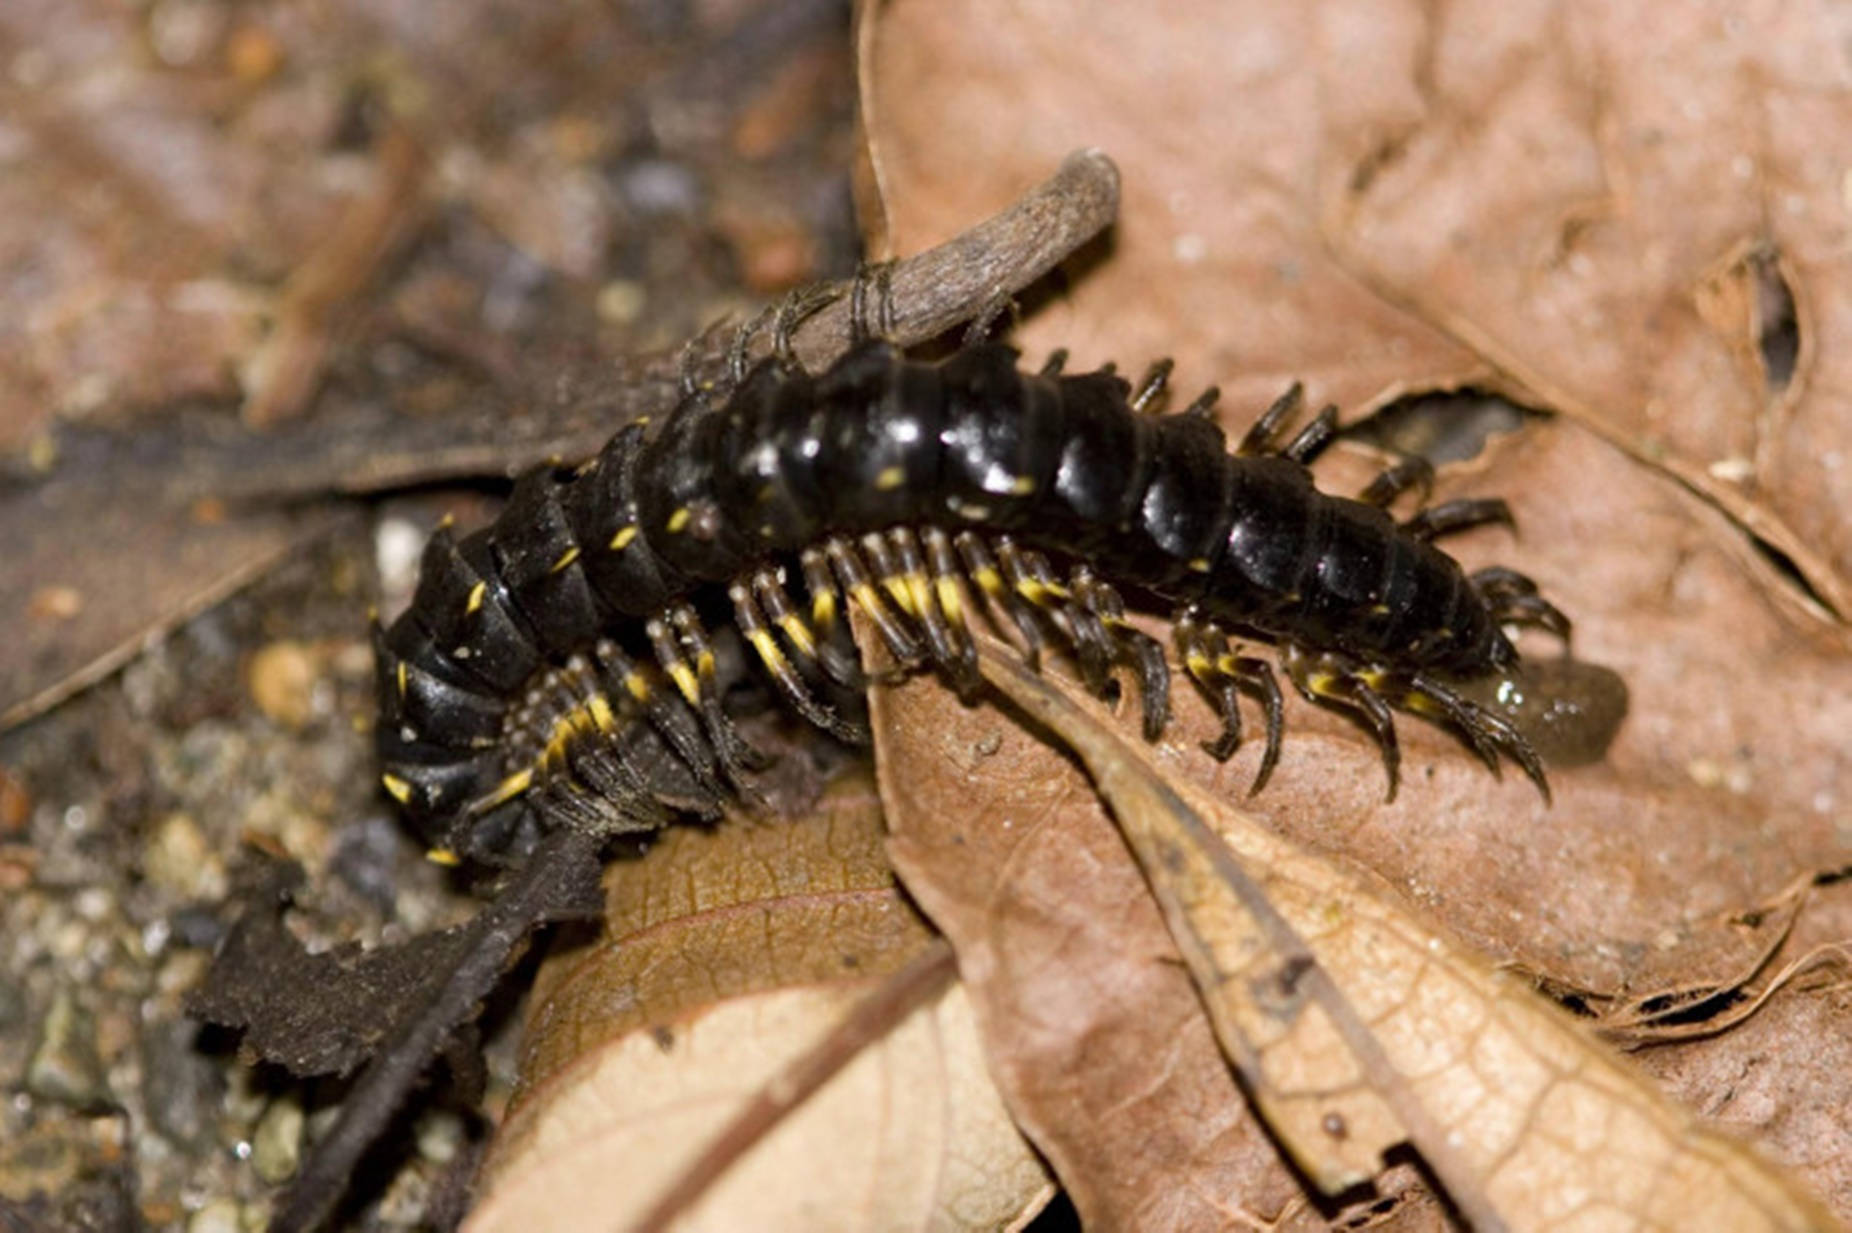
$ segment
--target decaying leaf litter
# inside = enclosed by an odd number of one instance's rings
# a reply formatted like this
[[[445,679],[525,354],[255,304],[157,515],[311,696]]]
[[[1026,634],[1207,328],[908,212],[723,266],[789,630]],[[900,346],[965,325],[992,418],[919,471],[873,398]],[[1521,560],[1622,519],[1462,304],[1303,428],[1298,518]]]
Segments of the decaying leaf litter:
[[[480,444],[535,420],[594,441],[605,431],[564,413],[618,386],[611,358],[664,346],[806,278],[853,268],[844,166],[852,97],[840,6],[833,1],[680,12],[463,4],[413,16],[362,6],[207,3],[147,6],[5,5],[0,246],[4,246],[0,435],[12,446],[0,485],[0,539],[34,551],[0,553],[0,596],[14,634],[0,651],[6,708],[110,647],[124,656],[282,554],[279,571],[130,660],[122,676],[7,734],[0,749],[1,1074],[22,1083],[0,1113],[0,1192],[8,1219],[210,1228],[261,1218],[270,1183],[300,1160],[303,1121],[319,1133],[327,1097],[234,1064],[229,1043],[201,1033],[180,1007],[226,923],[216,902],[254,844],[304,862],[312,883],[290,922],[316,943],[379,942],[456,923],[478,906],[427,865],[378,800],[362,721],[372,710],[363,614],[372,595],[373,545],[348,536],[305,548],[309,528],[237,499],[417,482],[431,443],[475,445],[448,473],[495,474],[518,460]],[[284,286],[383,182],[380,144],[394,119],[411,123],[432,158],[416,230],[348,307],[311,415],[263,441],[236,427],[240,369]],[[399,1228],[419,1219],[468,1152],[473,1133],[451,1108],[420,1117],[413,1146],[371,1173],[368,1223]],[[383,529],[427,527],[445,507],[480,517],[481,499],[469,494],[388,504]],[[63,1104],[52,1075],[95,1081]],[[401,455],[373,485],[356,466]]]
[[[0,659],[0,722],[12,724],[126,661],[146,638],[203,609],[326,526],[312,498],[508,472],[549,456],[589,453],[608,435],[610,420],[674,398],[675,363],[635,362],[800,281],[853,268],[853,243],[840,170],[848,152],[850,87],[837,0],[742,6],[709,16],[514,10],[493,0],[450,7],[442,21],[401,21],[364,3],[306,14],[287,2],[253,14],[208,0],[136,14],[99,6],[11,6],[0,18],[0,45],[24,57],[7,99],[32,171],[0,186],[8,276],[0,297],[0,530],[34,552],[0,557],[0,608],[24,644]],[[282,424],[265,433],[244,432],[227,412],[247,406]]]
[[[1591,333],[1649,337],[1669,317],[1693,318],[1679,344],[1711,365],[1736,363],[1734,416],[1765,430],[1770,421],[1754,320],[1690,310],[1700,274],[1781,239],[1759,221],[1729,241],[1677,231],[1676,202],[1716,196],[1712,156],[1686,142],[1676,177],[1643,194],[1624,157],[1591,160],[1607,176],[1564,190],[1552,153],[1568,142],[1609,155],[1658,149],[1651,90],[1623,108],[1602,84],[1644,55],[1690,54],[1693,78],[1722,56],[1732,83],[1762,83],[1766,102],[1819,84],[1787,76],[1719,10],[1669,39],[1619,39],[1626,17],[1583,22],[1572,8],[1216,7],[1173,29],[1098,12],[1084,38],[1040,8],[980,20],[956,7],[897,4],[860,30],[870,162],[897,252],[925,242],[1049,151],[1081,138],[1125,146],[1126,197],[1113,255],[1018,335],[1030,352],[1068,345],[1082,362],[1177,355],[1180,382],[1222,382],[1224,424],[1238,426],[1293,377],[1358,413],[1421,389],[1481,385],[1549,410],[1555,384],[1528,381],[1533,369],[1586,376],[1586,337],[1542,345],[1578,323]],[[1689,483],[1662,441],[1615,450],[1610,426],[1589,427],[1571,415],[1502,442],[1442,483],[1445,495],[1498,493],[1513,501],[1521,536],[1471,536],[1455,546],[1470,566],[1517,559],[1577,621],[1576,652],[1624,676],[1633,711],[1605,765],[1557,776],[1557,807],[1546,811],[1517,784],[1494,785],[1442,735],[1404,730],[1423,766],[1418,791],[1382,808],[1375,749],[1342,721],[1295,711],[1280,776],[1249,808],[1289,836],[1363,864],[1471,944],[1584,990],[1647,992],[1722,978],[1757,950],[1755,932],[1731,923],[1803,874],[1844,865],[1845,631],[1758,550],[1783,500],[1764,476],[1756,514]],[[1186,987],[1149,1030],[1108,1031],[1112,1010],[1018,984],[1056,962],[1090,970],[1161,963],[1117,935],[1129,883],[1084,896],[1102,855],[1051,873],[1069,832],[991,806],[984,827],[948,820],[949,803],[971,798],[912,769],[888,781],[923,798],[903,850],[943,856],[935,877],[901,858],[910,889],[953,936],[1014,1109],[1063,1177],[1086,1179],[1099,1207],[1163,1226],[1220,1218],[1219,1196],[1238,1192],[1258,1218],[1289,1202],[1291,1183],[1227,1174],[1243,1140],[1232,1116],[1202,1117],[1214,1060],[1182,1064],[1184,1016]],[[1810,1043],[1839,1000],[1826,988],[1777,995],[1763,1015],[1798,1012],[1809,1044],[1781,1051],[1738,1033],[1640,1056],[1690,1102],[1755,1134],[1841,1207],[1848,1185],[1843,1070]],[[1844,404],[1805,358],[1834,348],[1836,320],[1801,313],[1799,364],[1778,393],[1788,422],[1830,422]],[[1538,237],[1588,237],[1591,212],[1633,238],[1600,237],[1615,269],[1569,260],[1582,296],[1609,315],[1576,317],[1548,294],[1558,251]],[[1210,773],[1184,730],[1168,767],[1238,797],[1256,751]],[[1813,898],[1789,953],[1844,939],[1846,911],[1829,888]],[[1504,319],[1543,358],[1519,367],[1463,326]],[[1017,835],[974,866],[1020,878],[963,882],[967,844],[1008,822]],[[1693,373],[1664,360],[1645,406],[1673,418]],[[1786,206],[1844,234],[1836,188],[1819,183]],[[1155,1059],[1088,1092],[1077,1057]],[[1140,1102],[1116,1153],[1090,1132],[1130,1091]],[[1448,300],[1452,284],[1525,287],[1498,309]],[[1496,176],[1444,145],[1464,133],[1508,158]],[[1035,785],[1047,769],[986,764],[998,786]],[[1142,1134],[1183,1124],[1192,1138],[1140,1153]],[[984,118],[1009,105],[1036,118],[1005,133]],[[1334,487],[1359,486],[1370,464],[1327,472]],[[1601,406],[1643,409],[1624,386],[1600,393]],[[983,756],[933,732],[954,766]],[[1719,455],[1693,449],[1691,467],[1730,473]],[[1446,241],[1483,236],[1468,265]],[[1795,287],[1796,303],[1831,300],[1829,288]],[[1828,20],[1803,6],[1781,10],[1782,21]],[[1755,1073],[1753,1100],[1732,1099],[1743,1074]],[[1427,238],[1418,246],[1384,223],[1391,217]],[[971,160],[998,171],[996,187],[967,171]],[[1005,946],[1014,935],[1039,935],[1044,948]],[[1808,515],[1845,523],[1831,504]]]
[[[1688,825],[1694,817],[1709,813],[1710,821],[1702,821],[1697,838],[1731,856],[1751,858],[1750,869],[1709,872],[1705,877],[1689,883],[1668,874],[1655,887],[1676,899],[1674,911],[1656,913],[1651,903],[1624,902],[1634,890],[1628,880],[1654,865],[1642,860],[1637,867],[1626,862],[1643,854],[1622,844],[1604,844],[1596,838],[1591,846],[1563,840],[1563,850],[1551,855],[1584,862],[1597,871],[1606,870],[1607,880],[1596,879],[1585,895],[1578,888],[1587,885],[1561,872],[1552,873],[1551,885],[1576,891],[1578,900],[1558,910],[1538,910],[1524,924],[1538,923],[1544,932],[1535,950],[1553,962],[1536,964],[1547,973],[1568,971],[1575,981],[1601,989],[1616,987],[1626,978],[1662,979],[1649,965],[1658,960],[1665,969],[1664,983],[1675,984],[1682,973],[1689,971],[1689,957],[1702,948],[1695,942],[1679,946],[1681,932],[1701,933],[1694,925],[1757,902],[1787,879],[1781,877],[1766,878],[1758,861],[1777,866],[1784,856],[1787,872],[1806,867],[1817,853],[1833,851],[1827,822],[1812,821],[1815,830],[1793,835],[1789,827],[1768,822],[1775,815],[1774,805],[1758,801],[1754,806],[1729,797],[1748,795],[1744,788],[1773,791],[1796,804],[1802,803],[1802,791],[1790,788],[1780,771],[1763,769],[1772,751],[1756,746],[1759,756],[1750,766],[1738,755],[1742,735],[1762,730],[1754,704],[1771,700],[1728,696],[1704,718],[1679,715],[1677,724],[1667,724],[1628,766],[1648,773],[1647,781],[1680,799],[1677,807],[1666,805],[1651,815],[1653,826],[1638,820],[1639,799],[1616,800],[1612,812],[1625,824],[1620,827],[1620,835],[1650,836],[1657,840],[1665,833],[1658,823]],[[1465,906],[1469,919],[1457,927],[1469,937],[1500,951],[1499,942],[1515,932],[1513,922],[1500,922],[1497,908],[1504,901],[1489,893],[1477,906],[1461,903],[1465,896],[1457,873],[1465,869],[1487,870],[1506,877],[1498,886],[1528,887],[1520,861],[1523,837],[1545,832],[1557,815],[1506,819],[1498,830],[1457,822],[1452,836],[1443,822],[1432,845],[1411,823],[1399,839],[1393,825],[1381,826],[1374,820],[1374,768],[1368,755],[1358,753],[1353,735],[1310,716],[1295,715],[1295,737],[1303,746],[1289,746],[1289,755],[1305,759],[1304,766],[1329,767],[1339,758],[1357,763],[1355,796],[1338,801],[1337,821],[1301,823],[1308,830],[1316,830],[1316,839],[1334,846],[1360,836],[1373,837],[1390,856],[1399,856],[1401,864],[1389,860],[1383,872],[1399,885],[1411,888],[1417,899],[1444,900],[1445,906]],[[1810,639],[1794,636],[1794,627],[1783,624],[1771,607],[1788,604],[1785,593],[1735,534],[1735,528],[1718,518],[1706,523],[1704,510],[1690,509],[1676,492],[1662,492],[1668,507],[1698,521],[1701,531],[1692,534],[1692,551],[1656,578],[1645,576],[1632,563],[1616,569],[1627,585],[1611,597],[1613,608],[1622,608],[1621,596],[1660,597],[1665,628],[1677,627],[1685,618],[1674,601],[1703,593],[1716,577],[1735,578],[1749,596],[1735,607],[1721,605],[1733,634],[1741,606],[1761,613],[1770,631],[1761,645],[1779,654],[1758,657],[1745,653],[1751,671],[1729,676],[1718,666],[1718,679],[1767,681],[1771,698],[1792,700],[1793,723],[1782,730],[1783,737],[1821,730],[1819,708],[1809,703],[1831,701],[1831,671],[1838,650],[1837,642],[1830,636],[1815,639],[1814,660],[1801,658]],[[1291,297],[1282,297],[1278,278],[1257,294],[1250,279],[1241,304],[1191,315],[1190,320],[1165,322],[1159,312],[1133,296],[1118,296],[1115,312],[1097,320],[1086,317],[1078,306],[1084,304],[1091,282],[1080,281],[1073,296],[1055,306],[1054,318],[1067,314],[1066,323],[1044,325],[1033,321],[1025,338],[1031,347],[1037,330],[1048,330],[1050,344],[1083,345],[1076,342],[1076,334],[1096,331],[1100,353],[1090,359],[1110,354],[1132,365],[1147,355],[1169,350],[1185,358],[1185,374],[1229,382],[1230,375],[1255,374],[1253,396],[1230,398],[1230,407],[1258,406],[1292,375],[1311,375],[1317,383],[1320,356],[1295,351],[1292,339],[1267,337],[1248,328],[1244,337],[1266,358],[1264,368],[1250,354],[1226,355],[1197,369],[1183,343],[1190,332],[1226,328],[1223,346],[1245,348],[1243,328],[1253,326],[1257,318],[1241,318],[1258,304],[1277,316],[1284,316],[1282,300],[1290,304]],[[1461,362],[1453,369],[1446,364],[1423,364],[1424,351],[1416,345],[1411,358],[1406,344],[1422,332],[1415,324],[1433,330],[1418,314],[1399,313],[1395,296],[1380,304],[1372,294],[1359,294],[1351,306],[1360,310],[1356,315],[1341,310],[1311,313],[1298,323],[1302,329],[1297,346],[1303,348],[1311,337],[1334,344],[1326,353],[1327,388],[1336,388],[1338,375],[1352,371],[1355,352],[1375,357],[1382,383],[1355,392],[1347,407],[1370,406],[1389,397],[1398,380],[1418,389],[1427,384],[1449,384],[1463,379],[1498,385],[1509,375],[1502,364],[1494,370],[1442,332],[1435,353]],[[1615,646],[1637,652],[1649,644],[1610,626],[1609,645],[1587,642],[1601,628],[1599,618],[1590,615],[1588,601],[1597,598],[1569,590],[1561,575],[1535,567],[1529,555],[1547,544],[1539,530],[1535,511],[1520,503],[1525,533],[1522,545],[1526,568],[1532,568],[1580,621],[1583,653],[1623,668],[1635,692],[1635,718],[1625,741],[1635,737],[1645,711],[1642,689],[1634,674],[1635,662],[1611,651]],[[1515,788],[1495,789],[1443,737],[1413,738],[1434,761],[1438,786],[1426,804],[1432,808],[1437,800],[1468,815],[1491,795],[1506,801]],[[1129,179],[1134,192],[1161,195],[1156,187],[1191,167],[1200,167],[1218,147],[1207,142],[1174,152],[1164,168],[1138,168],[1127,150],[1114,143],[1116,152],[1132,167]],[[1668,653],[1665,667],[1655,683],[1661,687],[1655,697],[1688,697],[1689,665],[1704,658],[1682,660]],[[1059,126],[1044,123],[1033,129],[1039,136],[1046,131],[1056,147],[1033,171],[1024,171],[1017,180],[1016,188],[1043,173],[1068,146],[1103,140],[1098,134],[1072,139],[1050,131]],[[1586,506],[1580,512],[1588,516],[1580,526],[1583,544],[1597,542],[1601,534],[1612,534],[1612,526],[1625,525]],[[1771,679],[1768,658],[1787,665],[1797,678],[1810,677],[1817,691],[1795,698],[1783,685],[1805,683],[1785,677]],[[1165,74],[1145,74],[1143,82],[1147,87],[1152,80],[1171,82],[1178,90],[1186,89],[1178,68],[1189,60],[1187,55],[1172,55]],[[883,153],[895,156],[896,139],[888,137],[883,146],[881,116],[871,107],[877,166]],[[1389,324],[1380,334],[1359,328],[1357,340],[1334,339],[1333,330],[1349,329],[1352,319]],[[924,207],[927,201],[909,189],[903,199],[889,186],[890,227],[903,203]],[[1139,232],[1139,211],[1130,208],[1119,241],[1122,251],[1132,246]],[[1546,499],[1567,489],[1582,492],[1582,475],[1573,465],[1565,467],[1565,479],[1574,481],[1543,489]],[[1509,495],[1510,489],[1497,475],[1474,476],[1470,482]],[[1577,924],[1569,907],[1596,911],[1597,928],[1588,929]],[[1219,788],[1236,792],[1243,781],[1239,764],[1217,783]],[[1210,242],[1204,250],[1196,242],[1173,247],[1172,256],[1219,250]],[[1149,341],[1133,338],[1141,313],[1155,335]],[[1065,42],[1069,51],[1075,42],[1071,31],[1038,44],[1041,49]],[[1228,143],[1227,110],[1219,111],[1217,142]],[[974,49],[955,63],[971,67],[982,62],[983,49]],[[1138,59],[1126,53],[1131,41],[1115,44],[1114,54],[1127,63]],[[938,201],[958,193],[958,184],[939,184]],[[1489,545],[1487,558],[1512,556],[1505,545]],[[922,102],[933,98],[931,90],[910,91],[909,98]],[[1816,1158],[1829,1168],[1834,1156],[1830,1151],[1816,1151]],[[1155,125],[1152,131],[1174,135],[1179,125]],[[1676,922],[1670,945],[1661,945],[1666,940],[1666,921]],[[1226,101],[1228,93],[1204,89],[1204,96]],[[981,209],[964,213],[958,226],[984,213]],[[1410,208],[1419,208],[1421,191],[1409,193]],[[1729,963],[1712,964],[1706,975],[1731,968]],[[1331,160],[1348,171],[1361,161]],[[1727,817],[1723,821],[1714,812],[1722,797]],[[1532,405],[1552,406],[1547,398],[1526,398]],[[1791,1004],[1780,999],[1770,1008],[1770,1015]],[[1010,40],[997,38],[993,51],[1008,48]],[[1339,101],[1347,106],[1363,94],[1347,94]],[[1331,111],[1309,108],[1312,121]],[[1610,932],[1600,930],[1618,917],[1619,927]],[[1802,819],[1814,818],[1804,808],[1791,816]],[[1695,577],[1687,573],[1687,561],[1697,561]],[[1413,875],[1425,868],[1431,875],[1426,882]],[[1244,246],[1243,252],[1265,253],[1265,248]],[[1255,108],[1260,115],[1274,116],[1273,108]],[[1271,272],[1302,276],[1304,269]],[[918,246],[901,242],[900,251],[913,251]],[[1110,264],[1088,277],[1103,275],[1113,268]],[[1166,263],[1166,277],[1175,272],[1175,263]],[[981,183],[965,172],[965,184]],[[1255,258],[1256,269],[1269,264],[1262,258]],[[1263,799],[1259,804],[1264,812],[1273,802]],[[1727,935],[1728,928],[1714,928],[1713,934]],[[1188,232],[1203,242],[1201,229]],[[1626,777],[1614,769],[1614,780],[1624,781]],[[1247,150],[1266,148],[1257,140]],[[1443,897],[1437,889],[1444,887],[1453,892]],[[1625,470],[1619,480],[1635,478]],[[1806,924],[1823,919],[1811,914]],[[1282,826],[1292,825],[1283,818],[1275,819]],[[1257,25],[1248,13],[1250,31]],[[1043,63],[1059,63],[1044,55]],[[1225,280],[1238,288],[1241,280]],[[1664,687],[1677,683],[1679,692]],[[892,162],[885,169],[891,180]],[[1207,194],[1197,202],[1213,201]],[[1041,122],[1050,119],[1046,114],[1037,117]]]
[[[1112,720],[1029,671],[994,643],[983,666],[987,679],[1030,719],[1045,724],[1079,755],[1149,883],[1226,1055],[1274,1139],[1321,1192],[1334,1198],[1371,1182],[1392,1150],[1412,1147],[1470,1228],[1558,1228],[1593,1219],[1612,1228],[1825,1229],[1839,1226],[1804,1186],[1665,1096],[1521,979],[1498,973],[1393,903],[1379,887],[1297,847],[1161,764],[1116,731]],[[932,697],[883,704],[895,729],[936,732],[944,742],[996,745],[992,757],[1024,756],[1030,742],[991,718],[961,723]],[[1070,772],[1064,785],[1024,784],[994,795],[1020,826],[1033,831],[1063,829],[1049,802],[1085,800]],[[1145,1223],[1145,1214],[1093,1191],[1076,1196],[1085,1213],[1109,1223]],[[888,772],[888,798],[912,799],[906,777]],[[968,781],[983,782],[983,766],[958,765]]]

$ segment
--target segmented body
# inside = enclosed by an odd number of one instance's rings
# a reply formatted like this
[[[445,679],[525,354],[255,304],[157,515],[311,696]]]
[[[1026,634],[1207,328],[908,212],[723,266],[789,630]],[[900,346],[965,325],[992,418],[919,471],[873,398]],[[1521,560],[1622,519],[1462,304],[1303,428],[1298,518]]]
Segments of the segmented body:
[[[1156,369],[1139,390],[1112,373],[1021,372],[1010,347],[978,342],[934,364],[867,341],[820,375],[768,360],[724,399],[693,396],[658,425],[626,427],[585,467],[526,474],[493,525],[457,540],[445,527],[430,540],[413,604],[377,641],[382,683],[378,740],[388,788],[439,845],[484,854],[558,820],[608,831],[653,827],[691,800],[697,808],[736,788],[754,761],[720,708],[712,647],[689,601],[724,585],[747,643],[806,716],[846,733],[853,726],[813,694],[826,681],[857,683],[838,600],[867,609],[893,651],[969,680],[966,604],[975,597],[1033,648],[1051,635],[1075,652],[1090,683],[1102,689],[1114,661],[1140,675],[1148,736],[1169,717],[1163,652],[1125,621],[1115,583],[1175,605],[1181,662],[1225,716],[1222,757],[1239,741],[1238,692],[1258,693],[1268,710],[1268,772],[1278,748],[1279,695],[1266,661],[1230,652],[1230,633],[1277,643],[1290,678],[1309,696],[1354,708],[1378,731],[1394,775],[1391,705],[1449,718],[1495,768],[1501,751],[1543,778],[1522,736],[1450,692],[1444,680],[1496,671],[1515,660],[1502,620],[1567,626],[1522,577],[1501,569],[1473,579],[1428,540],[1445,531],[1506,516],[1501,502],[1452,502],[1398,524],[1383,507],[1424,475],[1413,465],[1390,471],[1359,501],[1319,492],[1304,463],[1330,438],[1329,412],[1283,447],[1273,440],[1293,405],[1277,403],[1232,454],[1207,409],[1214,391],[1180,415],[1151,414],[1167,369]],[[792,599],[786,579],[802,572],[802,596]]]

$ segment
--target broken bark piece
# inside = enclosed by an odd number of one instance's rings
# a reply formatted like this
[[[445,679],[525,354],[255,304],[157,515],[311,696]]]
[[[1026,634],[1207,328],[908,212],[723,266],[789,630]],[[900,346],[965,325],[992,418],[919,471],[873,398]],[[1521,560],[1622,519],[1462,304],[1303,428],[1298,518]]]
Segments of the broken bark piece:
[[[276,1233],[317,1228],[335,1208],[359,1159],[403,1105],[409,1092],[458,1028],[468,1023],[539,925],[595,915],[602,908],[597,841],[574,830],[560,829],[547,836],[501,894],[463,927],[418,937],[400,947],[362,952],[356,946],[309,956],[284,927],[282,913],[302,876],[299,868],[287,865],[264,881],[192,1004],[194,1014],[222,1025],[245,1028],[245,1049],[300,1074],[345,1073],[366,1066],[346,1096],[335,1124],[311,1151],[272,1220]]]

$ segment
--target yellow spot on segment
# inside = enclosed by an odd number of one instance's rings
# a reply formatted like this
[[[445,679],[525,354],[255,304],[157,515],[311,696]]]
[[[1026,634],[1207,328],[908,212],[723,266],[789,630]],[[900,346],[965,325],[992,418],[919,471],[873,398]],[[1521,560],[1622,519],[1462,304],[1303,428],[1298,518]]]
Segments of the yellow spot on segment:
[[[1031,495],[1036,490],[1036,484],[1032,477],[1026,476],[1017,476],[1012,480],[1009,490],[1011,494],[1019,496]]]
[[[890,466],[882,470],[875,479],[875,487],[881,491],[891,491],[898,488],[904,483],[905,477],[904,469],[899,466]]]
[[[1186,667],[1193,677],[1202,678],[1209,676],[1216,666],[1210,657],[1198,651],[1191,650],[1185,657]]]
[[[627,547],[638,535],[638,528],[634,525],[627,525],[618,529],[608,544],[611,551],[620,551]]]
[[[381,776],[382,784],[388,793],[402,805],[409,804],[412,793],[412,787],[407,781],[389,773]]]
[[[711,680],[716,676],[717,666],[715,656],[711,651],[702,650],[698,656],[696,663],[696,672],[701,680]]]
[[[616,719],[606,699],[601,693],[593,696],[587,705],[593,721],[602,733],[609,734],[616,729]]]
[[[1005,590],[1002,578],[996,569],[988,567],[982,567],[974,572],[973,576],[978,585],[987,595],[1000,598]]]
[[[682,507],[675,510],[670,516],[665,527],[669,533],[679,533],[687,527],[692,518],[692,511],[687,507]]]
[[[481,608],[486,592],[486,582],[478,581],[472,588],[467,597],[465,611],[466,615],[475,613]]]
[[[1203,573],[1209,572],[1211,564],[1207,558],[1199,557],[1190,560],[1187,565],[1192,571]]]
[[[695,676],[686,663],[676,662],[669,667],[669,673],[678,689],[690,704],[699,705],[700,691]]]
[[[432,863],[443,867],[452,868],[460,866],[462,862],[460,856],[452,850],[442,847],[429,849],[425,854],[425,859]]]
[[[1381,616],[1388,615],[1391,610],[1389,606],[1380,602],[1373,605],[1370,610],[1371,614],[1377,616]]]
[[[625,677],[624,684],[629,693],[640,703],[647,703],[651,696],[651,688],[646,678],[640,673],[632,672]]]
[[[812,597],[812,619],[814,624],[822,629],[828,630],[833,626],[836,615],[836,596],[832,591],[820,590]]]
[[[398,693],[402,699],[406,696],[408,687],[408,672],[406,662],[401,660],[396,666],[396,683]]]
[[[550,572],[558,573],[570,567],[580,556],[580,548],[575,545],[562,554],[560,558],[554,562],[550,568]]]
[[[780,626],[789,640],[802,656],[813,659],[816,654],[815,642],[810,630],[795,613],[788,613],[780,619]]]
[[[1325,673],[1313,673],[1308,680],[1309,688],[1316,694],[1332,696],[1339,679],[1336,675]]]

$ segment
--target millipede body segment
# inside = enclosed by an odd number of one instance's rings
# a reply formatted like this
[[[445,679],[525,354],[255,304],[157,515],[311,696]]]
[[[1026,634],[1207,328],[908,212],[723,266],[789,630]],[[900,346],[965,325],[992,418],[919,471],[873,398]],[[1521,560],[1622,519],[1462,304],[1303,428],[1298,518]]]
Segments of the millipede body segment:
[[[978,608],[1033,656],[1049,642],[1073,654],[1089,687],[1104,693],[1117,665],[1139,678],[1146,735],[1155,740],[1168,721],[1170,674],[1162,646],[1126,621],[1121,586],[1171,608],[1179,663],[1224,719],[1210,753],[1227,758],[1241,740],[1240,694],[1257,697],[1267,720],[1258,789],[1279,756],[1282,700],[1270,660],[1236,652],[1232,639],[1272,643],[1288,678],[1309,698],[1355,711],[1382,743],[1393,796],[1398,766],[1392,708],[1450,723],[1491,767],[1510,756],[1548,793],[1539,759],[1511,725],[1460,696],[1449,682],[1506,669],[1516,658],[1501,625],[1530,622],[1567,635],[1568,623],[1523,576],[1501,568],[1470,575],[1430,541],[1450,531],[1510,517],[1502,501],[1448,501],[1397,523],[1386,507],[1431,476],[1419,461],[1391,467],[1355,501],[1318,491],[1306,464],[1333,436],[1331,410],[1288,439],[1297,388],[1268,410],[1232,451],[1210,413],[1213,389],[1178,414],[1158,415],[1169,365],[1157,364],[1136,388],[1110,370],[1066,375],[1059,355],[1038,373],[1020,370],[1011,347],[971,342],[941,362],[922,362],[869,339],[819,375],[776,357],[744,372],[725,398],[694,391],[660,424],[627,426],[587,465],[528,472],[493,525],[460,539],[441,527],[429,542],[411,607],[376,638],[380,669],[379,743],[386,787],[441,850],[492,859],[561,821],[600,833],[656,829],[682,809],[709,812],[748,784],[763,758],[737,734],[722,704],[715,649],[697,607],[724,596],[740,636],[785,698],[808,719],[848,739],[862,732],[839,701],[862,684],[842,606],[859,606],[901,662],[933,665],[964,688],[977,679],[967,622]]]

